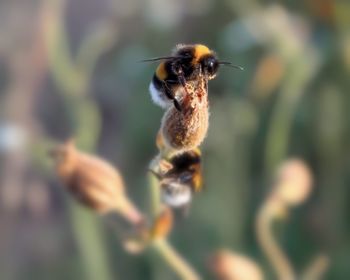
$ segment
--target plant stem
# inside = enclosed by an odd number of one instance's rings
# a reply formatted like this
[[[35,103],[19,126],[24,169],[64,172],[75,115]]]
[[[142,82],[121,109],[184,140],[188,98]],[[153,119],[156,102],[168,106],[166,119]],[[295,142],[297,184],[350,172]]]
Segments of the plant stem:
[[[292,122],[299,102],[305,92],[305,89],[316,73],[319,68],[319,64],[318,57],[312,54],[307,53],[308,56],[301,55],[298,57],[294,58],[293,63],[290,63],[288,76],[281,86],[281,90],[271,115],[271,119],[268,130],[265,152],[266,153],[265,164],[268,173],[271,173],[279,162],[286,156],[288,149],[290,133],[292,128]]]
[[[176,273],[178,274],[181,279],[186,280],[197,280],[201,279],[199,275],[193,269],[175,250],[165,239],[158,239],[153,242],[153,247]]]
[[[96,217],[92,216],[89,211],[80,206],[76,205],[76,203],[70,202],[68,207],[73,233],[81,255],[82,261],[85,271],[85,279],[89,279],[93,280],[96,279],[107,280],[116,279],[116,275],[112,276],[112,273],[110,265],[108,261],[108,254],[106,251],[106,245],[103,238],[103,232],[100,224]]]
[[[59,88],[72,123],[74,132],[73,134],[75,138],[84,149],[88,150],[92,150],[95,145],[100,127],[100,117],[94,101],[86,97],[90,78],[87,74],[92,71],[78,68],[71,55],[66,31],[64,27],[64,16],[66,0],[49,0],[44,4],[43,30],[46,46],[49,67],[52,77]],[[72,203],[68,208],[74,236],[79,249],[86,274],[86,279],[100,279],[109,280],[113,278],[112,274],[112,270],[108,261],[108,255],[105,242],[103,238],[103,233],[99,228],[100,224],[96,218],[92,216],[90,212]]]
[[[279,210],[283,210],[282,205],[277,205],[275,200],[268,199],[262,207],[259,212],[257,217],[256,226],[257,237],[259,242],[262,249],[266,255],[277,275],[278,279],[285,280],[294,280],[295,278],[294,272],[288,259],[280,247],[277,243],[273,235],[272,230],[272,225],[274,220],[278,215]]]
[[[149,176],[150,196],[150,210],[151,216],[153,219],[159,215],[161,209],[160,188],[158,181],[158,180],[154,175],[150,173]]]
[[[200,278],[198,274],[194,270],[176,251],[165,239],[154,239],[151,244],[153,249],[157,251],[158,253],[169,265],[179,276],[182,280],[199,280]],[[160,188],[158,180],[154,175],[150,173],[149,177],[150,195],[150,208],[151,216],[154,220],[158,216],[161,210]]]
[[[301,277],[302,280],[320,280],[329,266],[329,257],[323,254],[320,254],[316,256],[312,262],[305,270],[302,274]]]

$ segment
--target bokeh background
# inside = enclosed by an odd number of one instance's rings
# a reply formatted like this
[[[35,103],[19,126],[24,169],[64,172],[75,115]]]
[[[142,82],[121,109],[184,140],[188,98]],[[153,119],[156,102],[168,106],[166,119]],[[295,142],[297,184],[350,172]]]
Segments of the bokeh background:
[[[87,279],[177,279],[173,273],[160,258],[149,252],[135,257],[125,253],[115,234],[92,213],[73,202],[55,176],[46,152],[53,144],[74,136],[80,148],[98,154],[118,166],[125,178],[130,196],[144,210],[149,206],[147,175],[147,165],[157,151],[154,142],[163,111],[151,103],[147,87],[157,64],[137,62],[142,59],[168,54],[176,44],[201,42],[216,50],[220,58],[231,61],[246,68],[243,72],[223,67],[218,77],[209,84],[211,117],[208,136],[203,146],[205,189],[195,200],[188,218],[178,220],[170,241],[206,279],[211,277],[205,262],[211,252],[218,248],[227,248],[251,257],[263,267],[267,279],[273,279],[272,271],[256,241],[254,230],[255,215],[269,188],[275,168],[285,159],[291,156],[301,157],[309,164],[315,177],[314,191],[306,203],[292,211],[288,219],[276,226],[277,235],[296,269],[301,271],[319,251],[325,252],[331,257],[331,264],[324,279],[347,279],[350,275],[350,117],[350,2],[342,0],[269,1],[199,0],[128,0],[14,0],[0,2],[0,272],[0,278],[8,280]]]

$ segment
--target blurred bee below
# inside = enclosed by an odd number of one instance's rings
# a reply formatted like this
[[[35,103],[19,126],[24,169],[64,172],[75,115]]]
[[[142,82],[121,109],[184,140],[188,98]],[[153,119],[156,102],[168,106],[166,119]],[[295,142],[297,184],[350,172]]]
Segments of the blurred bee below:
[[[162,201],[169,206],[175,208],[181,208],[186,209],[190,204],[192,200],[193,194],[202,190],[202,181],[201,154],[200,150],[197,148],[178,155],[174,156],[168,160],[163,160],[159,161],[159,165],[167,165],[165,172],[150,170],[158,179],[160,183]]]
[[[234,65],[230,62],[219,61],[214,51],[201,44],[188,44],[190,45],[178,44],[175,48],[171,56],[161,57],[143,60],[143,62],[159,61],[163,60],[158,66],[155,72],[149,87],[150,92],[153,102],[166,110],[173,103],[176,109],[180,111],[182,110],[181,101],[183,92],[179,93],[178,90],[181,86],[184,88],[186,94],[186,85],[188,81],[196,81],[202,72],[207,87],[207,81],[215,78],[220,65],[225,65],[240,69],[242,68]]]

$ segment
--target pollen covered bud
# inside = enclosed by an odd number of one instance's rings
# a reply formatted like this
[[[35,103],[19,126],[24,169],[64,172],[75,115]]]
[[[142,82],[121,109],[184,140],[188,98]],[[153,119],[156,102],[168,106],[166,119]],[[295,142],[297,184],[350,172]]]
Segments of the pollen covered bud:
[[[171,151],[180,152],[188,151],[197,147],[200,145],[206,136],[209,124],[209,116],[208,99],[205,79],[202,77],[195,81],[187,82],[186,87],[178,89],[182,92],[183,97],[180,104],[182,109],[181,111],[178,110],[172,105],[165,113],[162,120],[160,132],[162,136],[164,146]]]
[[[218,280],[263,280],[263,274],[261,269],[259,265],[249,258],[239,254],[236,254],[227,250],[220,250],[213,255],[210,259],[209,264],[211,270],[214,274]]]
[[[274,184],[273,196],[281,200],[289,206],[295,206],[300,204],[304,202],[308,197],[312,189],[312,176],[311,172],[309,168],[305,163],[305,162],[299,159],[290,159],[283,163],[279,169],[277,173],[275,185]]]
[[[143,219],[142,215],[132,203],[126,195],[124,183],[122,178],[118,171],[109,163],[95,156],[78,151],[72,141],[69,141],[64,144],[58,146],[49,152],[54,159],[56,172],[65,185],[66,189],[80,202],[84,205],[102,215],[112,212],[116,212],[123,216],[126,220],[132,224],[136,225],[141,223]]]

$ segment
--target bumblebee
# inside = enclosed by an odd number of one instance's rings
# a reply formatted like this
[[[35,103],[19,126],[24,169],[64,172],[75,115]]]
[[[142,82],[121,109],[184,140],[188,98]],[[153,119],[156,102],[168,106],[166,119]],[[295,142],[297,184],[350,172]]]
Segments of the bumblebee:
[[[180,111],[182,110],[179,99],[183,96],[177,96],[179,87],[184,87],[186,92],[186,83],[189,81],[193,81],[198,79],[200,73],[203,73],[206,83],[210,80],[216,77],[220,65],[225,65],[241,69],[241,67],[234,65],[230,62],[219,61],[216,54],[206,46],[201,44],[194,44],[190,45],[179,44],[175,48],[171,56],[161,57],[144,60],[142,61],[162,61],[158,66],[155,72],[149,87],[150,94],[154,103],[165,109],[169,107],[173,103],[176,108]]]
[[[175,156],[166,161],[170,167],[166,172],[161,174],[151,170],[151,172],[160,180],[161,196],[163,202],[173,208],[182,208],[188,206],[192,199],[193,194],[202,190],[202,182],[201,153],[199,149],[197,148]]]

